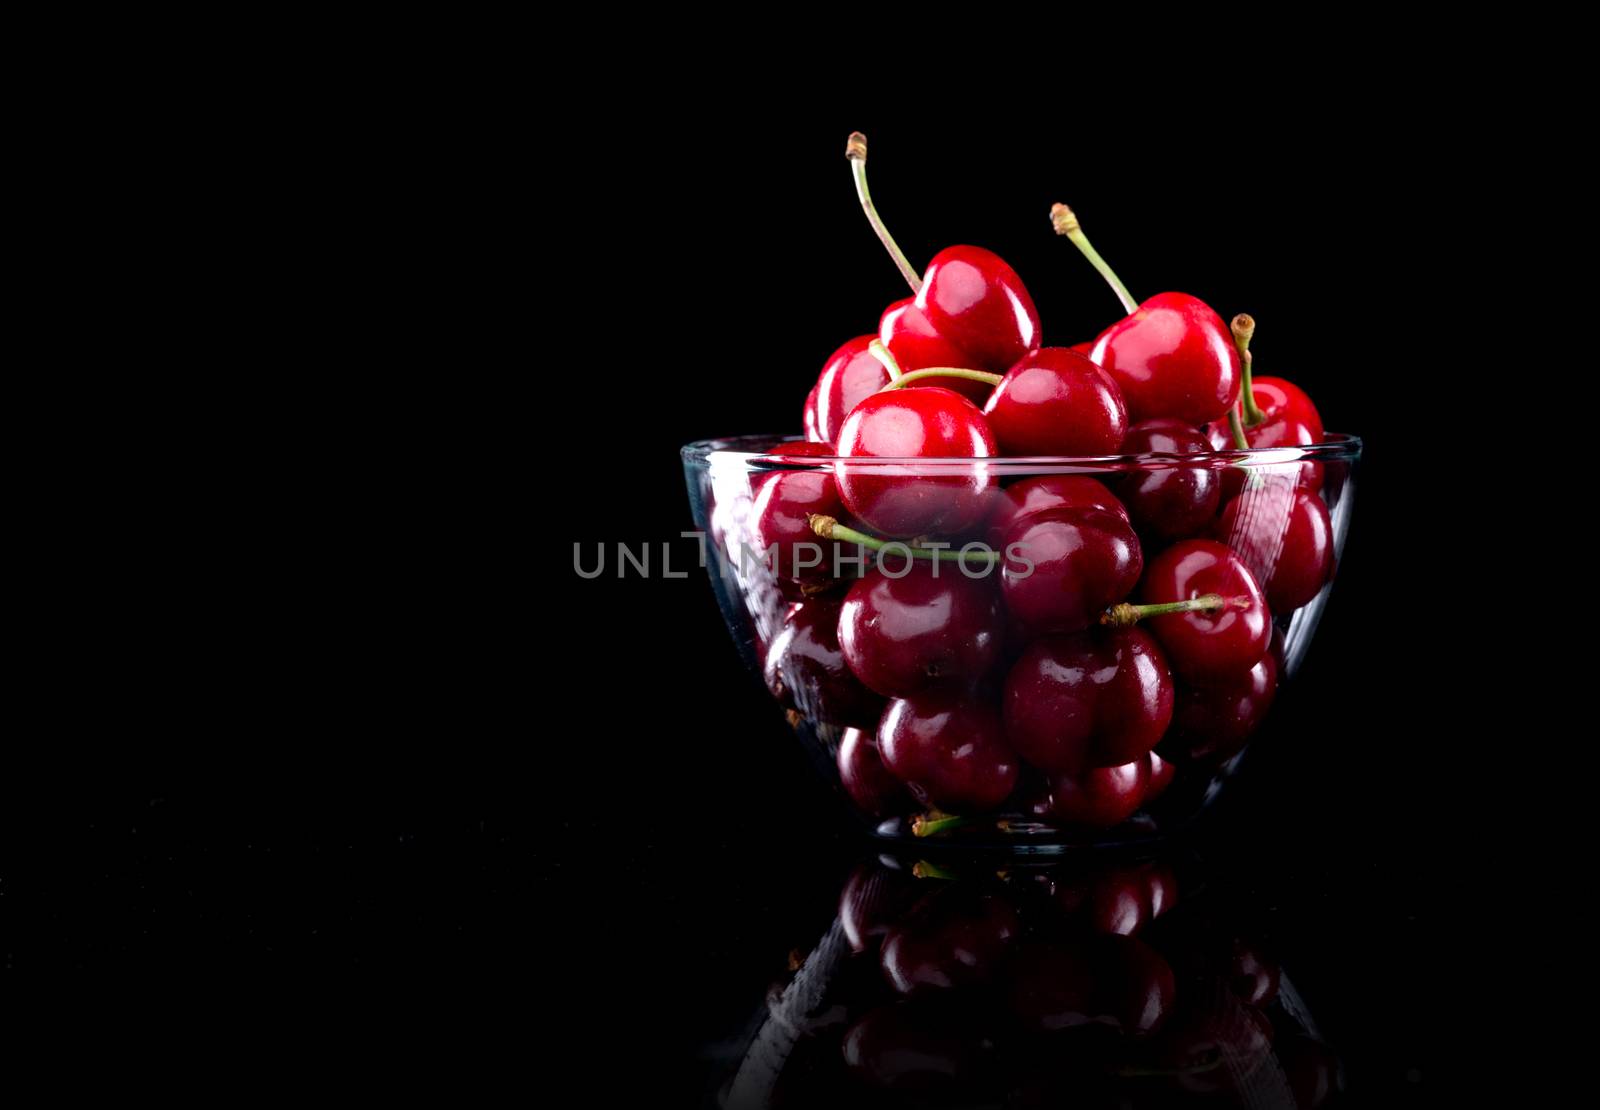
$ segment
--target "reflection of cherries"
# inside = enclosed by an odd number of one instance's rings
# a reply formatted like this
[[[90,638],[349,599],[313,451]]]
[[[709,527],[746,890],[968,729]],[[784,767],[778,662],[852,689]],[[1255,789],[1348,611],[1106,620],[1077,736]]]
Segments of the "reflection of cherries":
[[[1143,801],[1149,774],[1149,760],[1142,755],[1131,762],[1113,767],[1095,767],[1076,775],[1070,774],[1055,775],[1051,780],[1051,815],[1065,824],[1096,828],[1110,828],[1131,817]]]
[[[955,814],[977,813],[997,808],[1011,792],[1018,775],[1017,759],[1004,740],[998,713],[962,692],[921,694],[912,698],[891,701],[878,727],[878,745],[885,763],[922,804]]]
[[[780,702],[790,704],[818,723],[874,728],[885,700],[862,685],[846,665],[838,633],[841,603],[837,598],[817,597],[792,606],[766,652],[763,671],[768,688]]]
[[[1216,525],[1215,535],[1234,549],[1255,572],[1266,574],[1262,584],[1269,604],[1273,611],[1284,615],[1312,601],[1331,576],[1333,568],[1333,543],[1331,518],[1321,497],[1302,488],[1286,489],[1282,480],[1270,481],[1264,489],[1244,492],[1226,505]]]
[[[1153,606],[1194,602],[1210,597],[1222,599],[1217,607],[1147,616],[1146,626],[1161,644],[1174,670],[1190,681],[1201,683],[1247,672],[1267,649],[1271,628],[1266,602],[1254,576],[1234,552],[1213,540],[1192,539],[1178,542],[1161,553],[1149,566],[1140,591],[1141,605]]]
[[[1339,1060],[1326,1045],[1303,1034],[1294,1033],[1279,1038],[1275,1043],[1278,1059],[1295,1100],[1297,1110],[1317,1110],[1327,1104],[1339,1087]]]
[[[1240,751],[1259,726],[1271,705],[1277,688],[1280,665],[1270,649],[1246,672],[1197,685],[1180,683],[1176,695],[1171,730],[1162,743],[1164,750],[1193,759],[1224,759]]]
[[[1151,635],[1135,628],[1122,630],[1040,638],[1030,645],[1009,672],[1004,687],[1003,708],[1008,741],[1029,764],[1049,772],[1078,773],[1092,767],[1114,767],[1144,758],[1166,730],[1173,713],[1173,685],[1165,659]],[[1088,797],[1101,798],[1115,812],[1122,795],[1112,787],[1128,778],[1127,774],[1086,780],[1081,789],[1071,791],[1069,808],[1089,813]]]
[[[1281,973],[1277,962],[1266,956],[1255,946],[1241,940],[1236,940],[1231,954],[1229,987],[1241,1001],[1258,1008],[1266,1006],[1277,996]]]
[[[886,934],[894,921],[915,898],[915,884],[907,872],[874,864],[856,868],[841,891],[838,915],[845,936],[854,951],[863,951],[873,940]]]
[[[1127,475],[1119,483],[1119,493],[1137,528],[1165,541],[1200,534],[1215,516],[1221,493],[1219,470],[1195,465],[1181,465],[1163,469],[1149,469]],[[1196,428],[1174,419],[1147,420],[1131,428],[1124,442],[1123,453],[1157,453],[1191,455],[1212,453],[1210,442]]]
[[[1066,507],[1045,510],[1016,519],[1004,536],[1001,584],[1006,606],[1018,623],[1032,633],[1078,631],[1092,626],[1106,608],[1127,596],[1137,582],[1143,564],[1139,541],[1123,515],[1101,509]]]
[[[1041,1032],[1057,1032],[1093,1023],[1107,1024],[1130,1037],[1143,1037],[1159,1029],[1173,1005],[1176,989],[1173,972],[1158,952],[1135,938],[1113,934],[1099,937],[1031,941],[1020,949],[1007,974],[1007,1005],[1016,1019],[1025,1027]]]
[[[1107,455],[1119,451],[1129,424],[1118,385],[1087,357],[1066,348],[1040,348],[1010,368],[989,397],[984,412],[1002,452],[1008,456],[1045,455]]]
[[[840,431],[836,449],[841,459],[900,458],[943,458],[982,459],[997,455],[997,444],[981,413],[971,402],[946,388],[931,387],[887,390],[867,397],[851,411]],[[929,533],[954,534],[977,522],[988,509],[987,494],[997,483],[981,462],[967,467],[918,468],[913,472],[886,473],[871,465],[853,466],[843,461],[837,464],[838,492],[849,509],[872,530],[891,536],[911,537]]]
[[[843,733],[836,759],[842,785],[851,799],[864,812],[875,817],[884,817],[910,809],[911,799],[902,783],[885,767],[878,749],[874,732],[852,727]]]
[[[972,1021],[954,1008],[909,1001],[902,1001],[875,1009],[859,1020],[846,1034],[841,1047],[844,1062],[853,1074],[874,1088],[900,1092],[944,1092],[971,1084],[985,1068],[989,1050],[985,1039]]]
[[[1122,502],[1101,483],[1091,478],[1073,475],[1042,475],[1022,480],[999,491],[993,499],[994,505],[986,524],[986,541],[991,550],[1003,552],[1005,534],[1016,520],[1048,509],[1059,508],[1097,508],[1117,513],[1127,519],[1128,513]]]
[[[839,642],[850,669],[870,688],[888,696],[908,696],[932,687],[970,685],[985,675],[1000,655],[1002,628],[999,603],[990,577],[970,578],[954,565],[918,562],[897,579],[875,568],[851,586],[840,615]]]
[[[934,993],[987,982],[1020,926],[1015,910],[1000,896],[962,882],[935,890],[885,936],[880,962],[886,979],[902,995]]]

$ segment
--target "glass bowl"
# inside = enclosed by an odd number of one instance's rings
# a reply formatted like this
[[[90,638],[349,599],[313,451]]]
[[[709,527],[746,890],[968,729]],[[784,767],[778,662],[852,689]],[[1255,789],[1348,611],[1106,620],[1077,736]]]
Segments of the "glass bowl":
[[[1271,708],[1288,695],[1328,598],[1350,523],[1360,440],[1335,434],[1317,445],[1192,454],[966,459],[843,459],[810,454],[823,448],[771,435],[696,442],[681,451],[705,565],[729,628],[746,661],[763,679],[817,765],[875,836],[906,842],[947,841],[1027,852],[1143,842],[1177,831],[1217,799]]]

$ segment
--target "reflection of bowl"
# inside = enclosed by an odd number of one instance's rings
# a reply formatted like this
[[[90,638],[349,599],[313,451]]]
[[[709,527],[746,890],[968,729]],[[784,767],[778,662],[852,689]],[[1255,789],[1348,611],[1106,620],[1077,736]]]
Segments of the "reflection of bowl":
[[[708,570],[735,642],[786,709],[801,738],[879,836],[931,836],[1031,850],[1148,839],[1184,825],[1216,796],[1285,680],[1295,675],[1320,616],[1349,527],[1359,440],[1335,435],[1317,446],[1181,455],[1150,454],[1084,459],[839,459],[799,454],[789,441],[759,436],[691,444],[682,451],[696,525],[704,532]],[[1179,655],[1180,622],[1231,620],[1227,604],[1182,616],[1148,614],[1131,629],[1101,628],[1098,621],[1127,618],[1121,599],[1168,600],[1148,593],[1153,560],[1172,566],[1198,546],[1244,564],[1270,606],[1270,641],[1259,623],[1251,643],[1269,644],[1253,667],[1212,675],[1206,647]],[[1117,594],[1099,595],[1072,576],[1027,578],[1035,562],[1006,546],[1046,509],[1064,482],[1124,515],[1127,526],[1110,525],[1124,554]],[[844,511],[799,516],[817,530],[815,551],[796,556],[793,543],[756,551],[755,522],[776,498],[762,491],[797,474],[818,487],[888,490],[925,519],[955,521],[959,531],[909,537],[878,536]],[[1176,534],[1121,508],[1132,490],[1206,484],[1219,492],[1203,514]],[[1057,555],[1070,559],[1081,530],[1065,525],[1049,535],[1042,566]],[[1039,758],[1041,733],[1069,753],[1071,766]],[[1020,617],[1024,605],[1066,621],[1036,630]],[[1180,599],[1199,606],[1215,595],[1192,592]]]
[[[846,880],[833,924],[804,959],[791,959],[792,976],[768,995],[768,1009],[721,1090],[726,1110],[787,1106],[1110,1106],[1183,1105],[1315,1108],[1329,1102],[1339,1087],[1339,1062],[1322,1039],[1303,1001],[1241,909],[1205,880],[1199,860],[1095,856],[1093,867],[1020,860],[998,873],[980,857],[945,857],[937,864],[885,858],[865,862]]]

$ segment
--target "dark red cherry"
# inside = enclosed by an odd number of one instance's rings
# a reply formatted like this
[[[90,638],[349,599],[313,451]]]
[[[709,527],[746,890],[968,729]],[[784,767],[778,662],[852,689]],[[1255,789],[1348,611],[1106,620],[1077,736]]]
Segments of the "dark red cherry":
[[[1145,469],[1123,476],[1118,483],[1118,492],[1139,531],[1167,541],[1202,533],[1215,517],[1221,494],[1220,469],[1201,465],[1179,465],[1170,467]],[[1196,428],[1175,419],[1152,419],[1132,426],[1121,449],[1128,454],[1212,455],[1211,442]]]
[[[865,731],[859,728],[850,728],[843,734],[836,758],[841,783],[848,795],[858,808],[871,816],[884,817],[910,810],[912,801],[902,782],[887,770],[878,751],[875,729]]]
[[[850,340],[835,351],[824,365],[808,398],[803,416],[806,439],[816,442],[835,443],[848,413],[865,398],[879,391],[890,379],[884,364],[868,350],[869,345],[876,340],[876,336],[866,335]]]
[[[1052,508],[1097,508],[1116,513],[1128,519],[1127,511],[1120,500],[1096,479],[1074,475],[1042,475],[1019,481],[999,491],[994,498],[994,507],[985,525],[986,542],[993,551],[1003,552],[1005,533],[1017,519]]]
[[[938,458],[985,459],[998,454],[995,440],[981,413],[971,402],[947,389],[931,387],[888,390],[866,398],[847,416],[838,440],[837,487],[846,506],[872,531],[896,537],[957,533],[977,522],[992,508],[988,499],[997,479],[981,462],[968,467],[901,468],[897,473],[885,473],[871,466],[852,466],[847,459],[896,458]]]
[[[1097,829],[1110,828],[1126,820],[1134,814],[1143,802],[1149,775],[1149,760],[1142,755],[1136,759],[1120,766],[1091,768],[1079,774],[1059,774],[1051,778],[1051,816],[1061,823]]]
[[[1247,672],[1211,680],[1198,686],[1180,682],[1175,699],[1172,727],[1162,746],[1167,752],[1193,759],[1224,759],[1237,753],[1259,727],[1272,703],[1277,688],[1280,664],[1270,649]]]
[[[1254,449],[1307,446],[1323,442],[1325,437],[1321,419],[1309,397],[1297,387],[1280,378],[1259,376],[1254,378],[1252,393],[1264,419],[1256,425],[1246,421],[1242,425],[1248,447]],[[1236,447],[1226,418],[1210,423],[1207,429],[1208,438],[1217,450],[1228,450]],[[1311,492],[1321,490],[1325,468],[1319,462],[1307,462],[1299,466],[1299,484]],[[1224,498],[1236,496],[1242,488],[1244,473],[1236,468],[1224,472]]]
[[[901,995],[919,995],[978,985],[988,981],[1020,926],[1015,910],[998,895],[963,883],[941,887],[922,901],[886,934],[880,960],[886,980]]]
[[[1277,996],[1281,975],[1280,966],[1275,960],[1263,953],[1259,947],[1242,940],[1236,940],[1233,945],[1229,967],[1229,985],[1234,994],[1244,1002],[1258,1008],[1266,1006]]]
[[[1101,988],[1104,1008],[1116,1027],[1129,1037],[1144,1037],[1155,1033],[1163,1026],[1174,1006],[1176,994],[1176,982],[1172,968],[1160,953],[1139,939],[1131,936],[1112,935],[1100,939]]]
[[[984,677],[1000,656],[1004,622],[992,575],[973,579],[952,563],[916,562],[897,578],[875,567],[850,587],[840,615],[839,640],[846,663],[866,686],[887,696],[907,696],[939,686],[967,687]]]
[[[824,544],[807,523],[810,514],[841,515],[843,510],[832,469],[801,470],[781,470],[757,474],[752,481],[755,497],[749,522],[751,558],[767,561],[778,577],[795,581],[809,581],[833,577],[832,544]],[[798,450],[789,450],[791,457],[803,457]],[[793,448],[822,446],[797,444]]]
[[[1004,740],[999,714],[986,704],[965,693],[938,692],[891,701],[880,722],[877,737],[884,762],[922,804],[953,814],[972,814],[992,810],[1004,802],[1017,781],[1018,761]]]
[[[1053,940],[1031,939],[1020,945],[1004,976],[1006,1009],[1023,1027],[1032,1031],[1052,1033],[1088,1025],[1099,1017],[1096,953],[1091,941],[1077,938],[1058,938]]]
[[[1333,569],[1333,539],[1330,515],[1320,496],[1297,487],[1290,489],[1283,478],[1270,479],[1258,489],[1245,491],[1226,505],[1213,533],[1239,555],[1263,583],[1266,599],[1273,612],[1284,616],[1311,601],[1328,581]]]
[[[1177,904],[1179,893],[1177,879],[1171,867],[1160,861],[1152,861],[1142,868],[1147,888],[1150,913],[1151,919],[1159,917]],[[1151,753],[1152,760],[1156,759],[1155,753]]]
[[[1272,624],[1262,591],[1248,568],[1230,548],[1213,540],[1193,539],[1178,542],[1162,552],[1150,564],[1140,589],[1141,604],[1160,604],[1191,601],[1215,594],[1226,601],[1220,609],[1169,613],[1146,618],[1145,626],[1159,640],[1174,671],[1191,682],[1202,683],[1248,672],[1267,650]]]
[[[885,935],[894,922],[917,898],[916,882],[907,872],[873,864],[857,868],[851,875],[841,892],[838,916],[847,941],[856,952],[864,951],[872,941]]]
[[[1114,867],[1076,882],[1062,881],[1055,885],[1055,902],[1067,913],[1097,933],[1131,935],[1139,931],[1152,917],[1149,887],[1142,868]]]
[[[984,412],[1004,456],[1052,455],[1095,456],[1117,453],[1128,430],[1127,412],[1116,382],[1085,356],[1066,348],[1044,348],[1026,356],[1010,368],[989,397]]]
[[[1173,713],[1173,684],[1167,664],[1153,637],[1139,628],[1045,637],[1030,644],[1007,675],[1002,701],[1007,741],[1029,765],[1051,772],[1080,773],[1092,767],[1114,768],[1144,758],[1166,730]]]
[[[1124,515],[1098,508],[1061,508],[1043,510],[1014,520],[1004,536],[1001,593],[1012,616],[1031,633],[1079,631],[1095,624],[1104,609],[1126,597],[1137,582],[1143,565],[1138,538]]]
[[[970,1090],[990,1066],[991,1045],[974,1019],[960,1008],[903,1000],[868,1012],[847,1032],[841,1045],[843,1059],[853,1076],[871,1087],[916,1096],[936,1093],[948,1099],[952,1091]]]
[[[816,723],[875,728],[885,700],[862,685],[846,665],[838,634],[843,599],[827,596],[810,598],[792,607],[768,647],[764,658],[764,677],[769,690],[782,702],[792,706]]]
[[[1156,751],[1152,750],[1147,754],[1150,761],[1150,772],[1144,801],[1146,805],[1158,799],[1168,788],[1176,776],[1177,768],[1175,764],[1162,758]],[[1175,691],[1174,704],[1174,719],[1176,719],[1177,695]]]
[[[1188,294],[1168,292],[1145,300],[1132,314],[1109,328],[1097,339],[1089,357],[1118,382],[1131,419],[1137,422],[1160,417],[1174,418],[1197,426],[1224,417],[1237,399],[1241,380],[1241,361],[1228,325],[1207,304]]]

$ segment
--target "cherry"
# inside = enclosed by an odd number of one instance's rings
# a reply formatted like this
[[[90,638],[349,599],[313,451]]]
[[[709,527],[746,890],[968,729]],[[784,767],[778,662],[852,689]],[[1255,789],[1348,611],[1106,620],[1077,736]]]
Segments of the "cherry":
[[[1286,491],[1284,481],[1269,480],[1267,488],[1243,492],[1226,505],[1213,533],[1235,550],[1263,583],[1267,602],[1275,613],[1286,614],[1310,602],[1328,581],[1333,571],[1333,543],[1331,517],[1321,497],[1300,487]]]
[[[1192,759],[1224,759],[1239,752],[1259,726],[1271,705],[1277,688],[1280,666],[1273,652],[1269,650],[1248,671],[1198,685],[1180,684],[1176,694],[1172,728],[1162,744],[1165,749]]]
[[[869,349],[878,337],[867,335],[850,340],[835,351],[824,365],[806,402],[803,417],[803,426],[807,440],[824,443],[836,442],[846,416],[861,401],[879,390],[891,380],[886,365]]]
[[[1222,486],[1219,470],[1204,466],[1178,465],[1162,469],[1148,469],[1126,475],[1118,483],[1118,491],[1139,531],[1164,540],[1181,539],[1202,532],[1216,514]],[[1135,424],[1128,432],[1121,451],[1130,454],[1154,453],[1187,455],[1212,454],[1211,442],[1195,428],[1178,420],[1156,419]]]
[[[1015,519],[1004,535],[1001,591],[1007,607],[1017,622],[1032,633],[1079,631],[1093,625],[1105,609],[1130,594],[1143,568],[1139,542],[1125,514],[1094,507],[1062,507],[1035,512]]]
[[[1066,348],[1045,347],[1025,356],[1008,370],[990,395],[984,413],[1005,455],[1107,455],[1119,451],[1128,428],[1127,412],[1118,385],[1086,356]]]
[[[1093,767],[1079,774],[1060,774],[1051,778],[1051,815],[1062,823],[1099,829],[1110,828],[1130,818],[1142,804],[1149,780],[1149,760],[1142,755],[1131,762],[1111,767]]]
[[[862,685],[847,667],[839,639],[840,613],[844,602],[834,597],[814,597],[791,607],[765,654],[763,673],[767,687],[780,702],[791,704],[814,722],[839,726],[875,727],[885,700]]]
[[[1161,796],[1171,784],[1176,776],[1177,766],[1163,758],[1153,749],[1148,755],[1150,762],[1149,779],[1144,800],[1145,804],[1153,802]],[[1179,695],[1175,694],[1174,705],[1174,720],[1176,717]]]
[[[1057,884],[1054,892],[1056,904],[1069,914],[1086,922],[1096,933],[1134,935],[1154,916],[1149,882],[1143,869],[1122,867],[1109,869],[1082,882]]]
[[[1039,317],[1030,295],[1015,271],[994,253],[975,246],[951,246],[935,255],[921,279],[888,232],[871,201],[866,178],[867,140],[859,131],[850,136],[846,149],[862,208],[874,230],[912,290],[915,298],[891,305],[880,320],[880,338],[906,372],[932,366],[954,366],[1002,373],[1041,345]]]
[[[909,566],[901,577],[894,577],[875,567],[850,587],[840,612],[838,634],[845,663],[868,688],[890,697],[905,697],[938,686],[968,687],[984,676],[1000,656],[1003,620],[991,577],[973,578],[951,565],[919,562]]]
[[[748,526],[753,558],[770,558],[778,577],[798,581],[825,579],[833,575],[834,561],[808,523],[813,514],[839,515],[843,509],[832,469],[801,470],[776,470],[755,475],[752,484],[755,495]],[[787,445],[780,449],[792,457],[804,457],[823,445],[806,443]]]
[[[912,801],[904,786],[883,764],[874,733],[851,727],[843,734],[836,758],[841,783],[849,797],[863,812],[876,817],[885,817],[910,810]]]
[[[1005,534],[1015,520],[1052,508],[1097,508],[1117,513],[1128,519],[1128,513],[1122,502],[1101,483],[1091,478],[1073,475],[1042,475],[1022,480],[1000,491],[986,524],[986,542],[992,550],[1003,551]]]
[[[901,995],[919,995],[986,983],[1020,927],[1016,912],[1003,898],[968,884],[956,883],[940,888],[921,902],[885,935],[880,962],[887,982]]]
[[[988,458],[997,454],[997,444],[981,413],[970,401],[947,389],[934,387],[880,391],[859,403],[846,418],[838,438],[837,489],[848,509],[875,531],[898,537],[957,533],[977,522],[990,507],[986,498],[997,482],[982,463],[952,470],[906,467],[885,474],[870,466],[850,466],[848,458]]]
[[[838,915],[844,935],[854,951],[864,951],[871,941],[886,934],[896,918],[915,900],[915,883],[906,872],[882,866],[869,865],[856,868],[841,891]]]
[[[1042,1032],[1057,1032],[1094,1023],[1106,1024],[1133,1038],[1155,1033],[1173,1006],[1177,986],[1170,966],[1155,950],[1131,936],[1111,935],[1089,939],[1067,938],[1032,940],[1023,945],[1006,973],[1008,1009],[1025,1027]]]
[[[1184,293],[1165,292],[1138,304],[1089,243],[1071,209],[1059,203],[1052,208],[1051,219],[1056,231],[1072,240],[1114,289],[1129,315],[1105,330],[1096,340],[1089,356],[1119,384],[1131,419],[1137,421],[1168,416],[1197,425],[1224,417],[1237,399],[1241,384],[1241,361],[1228,328],[1215,311],[1199,299]]]
[[[1230,957],[1229,972],[1229,986],[1233,993],[1244,1002],[1258,1008],[1266,1006],[1277,996],[1281,975],[1279,964],[1265,955],[1256,947],[1241,940],[1235,940]]]
[[[948,1098],[951,1091],[968,1089],[988,1069],[991,1046],[975,1023],[959,1010],[904,1000],[870,1011],[847,1032],[841,1045],[843,1060],[852,1073],[867,1084],[885,1090],[912,1094],[939,1093]]]
[[[1191,539],[1178,542],[1160,553],[1146,571],[1140,593],[1142,605],[1119,604],[1102,616],[1102,623],[1119,628],[1145,618],[1175,671],[1190,682],[1203,683],[1246,672],[1267,652],[1272,622],[1261,590],[1247,566],[1226,546],[1213,540]]]
[[[1095,633],[1045,637],[1031,644],[1006,676],[1002,703],[1008,743],[1031,765],[1045,771],[1078,774],[1095,767],[1116,769],[1139,760],[1144,779],[1149,779],[1146,756],[1166,730],[1173,713],[1173,685],[1168,667],[1153,637],[1139,629],[1125,629],[1107,635]],[[1120,776],[1104,777],[1068,793],[1077,803],[1087,804],[1085,790],[1101,789],[1139,775],[1129,772]],[[1128,813],[1142,801],[1141,793]]]
[[[955,814],[981,813],[998,807],[1011,792],[1018,775],[1017,759],[1005,742],[998,712],[962,693],[937,692],[891,701],[879,724],[877,739],[884,762],[922,804]]]
[[[1252,380],[1252,394],[1260,419],[1253,423],[1247,417],[1242,425],[1250,448],[1262,448],[1304,446],[1323,442],[1325,437],[1322,421],[1312,401],[1300,388],[1282,378],[1259,375]],[[1219,450],[1234,446],[1226,419],[1207,425],[1208,437]]]
[[[1320,1110],[1340,1088],[1338,1058],[1328,1046],[1303,1034],[1293,1033],[1281,1038],[1275,1045],[1279,1063],[1283,1070],[1298,1110]]]

